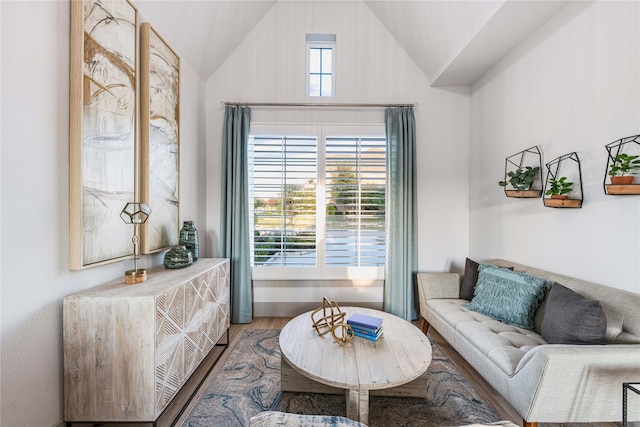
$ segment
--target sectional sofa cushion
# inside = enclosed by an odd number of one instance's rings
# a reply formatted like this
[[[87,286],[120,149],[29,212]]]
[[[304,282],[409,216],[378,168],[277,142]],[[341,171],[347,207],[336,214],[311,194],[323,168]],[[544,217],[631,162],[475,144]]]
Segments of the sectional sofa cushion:
[[[463,308],[464,301],[459,299],[431,299],[427,301],[427,308],[434,313],[437,320],[432,325],[447,341],[455,339],[453,333],[457,336],[456,340],[464,347],[463,342],[484,354],[486,358],[491,360],[492,364],[508,375],[513,375],[522,358],[533,348],[546,343],[538,333],[520,328],[498,321],[480,313]]]
[[[541,335],[548,343],[555,344],[604,344],[606,340],[606,317],[599,301],[593,299],[589,299],[558,283],[554,282],[547,298],[545,311],[541,327]]]
[[[463,305],[468,309],[488,316],[505,323],[530,330],[535,329],[534,316],[550,285],[545,279],[528,275],[524,273],[512,271],[491,265],[480,264],[478,271],[478,279],[473,298],[470,303]]]

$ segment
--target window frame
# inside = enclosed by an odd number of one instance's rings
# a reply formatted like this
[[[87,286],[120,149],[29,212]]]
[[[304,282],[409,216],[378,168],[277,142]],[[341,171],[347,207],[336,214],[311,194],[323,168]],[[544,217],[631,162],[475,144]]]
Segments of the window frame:
[[[252,123],[250,135],[291,136],[317,136],[317,151],[318,155],[316,191],[316,266],[287,266],[283,267],[269,266],[251,266],[253,280],[346,280],[351,280],[363,283],[371,283],[384,279],[385,266],[337,266],[329,267],[324,265],[326,253],[326,248],[323,242],[326,232],[326,180],[325,157],[326,153],[325,140],[327,135],[331,136],[352,137],[358,136],[363,137],[370,136],[374,137],[385,136],[385,124],[344,125],[326,124],[311,125]],[[253,252],[253,226],[250,222],[251,250]],[[253,207],[249,202],[250,215]],[[304,272],[304,279],[301,278],[301,272]],[[385,216],[385,231],[387,221]]]
[[[315,99],[320,98],[332,98],[336,96],[336,72],[337,46],[335,34],[306,34],[306,73],[305,78],[306,90],[305,92],[307,96]],[[331,75],[331,95],[322,95],[322,91],[319,95],[311,95],[311,49],[331,49],[331,73],[320,73],[321,81],[323,75]]]

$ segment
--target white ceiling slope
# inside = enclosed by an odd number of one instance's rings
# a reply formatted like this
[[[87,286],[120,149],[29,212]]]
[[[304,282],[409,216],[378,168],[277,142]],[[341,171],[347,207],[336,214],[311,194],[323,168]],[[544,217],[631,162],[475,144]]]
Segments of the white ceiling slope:
[[[412,58],[429,80],[432,86],[447,86],[470,85],[499,60],[566,5],[567,1],[518,0],[480,1],[390,1],[364,0],[369,7]]]
[[[430,80],[451,58],[477,34],[504,2],[503,0],[493,1],[388,1],[365,0],[367,5],[381,22],[410,56],[416,64]]]
[[[134,0],[144,18],[149,21],[178,54],[192,66],[203,80],[207,80],[230,55],[276,2],[276,0]]]
[[[434,86],[470,85],[494,64],[569,2],[557,0],[470,0],[464,1],[442,0],[353,0],[364,2],[403,48]],[[277,1],[310,1],[306,0],[134,0],[142,13],[172,46],[196,70],[203,80],[208,80]]]

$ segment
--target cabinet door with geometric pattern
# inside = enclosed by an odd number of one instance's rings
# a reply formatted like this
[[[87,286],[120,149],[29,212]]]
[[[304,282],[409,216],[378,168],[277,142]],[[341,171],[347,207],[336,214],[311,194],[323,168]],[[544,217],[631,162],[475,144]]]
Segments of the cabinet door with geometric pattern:
[[[155,402],[158,416],[229,327],[229,296],[228,261],[199,275],[175,289],[162,294],[156,300]]]

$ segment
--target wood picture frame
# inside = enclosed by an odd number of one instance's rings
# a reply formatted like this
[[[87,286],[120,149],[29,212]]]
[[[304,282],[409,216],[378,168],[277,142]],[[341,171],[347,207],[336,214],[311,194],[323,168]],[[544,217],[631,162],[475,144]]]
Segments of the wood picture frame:
[[[70,225],[69,262],[71,270],[79,270],[130,257],[133,252],[132,238],[133,230],[118,216],[126,203],[137,199],[137,176],[136,172],[138,111],[137,82],[138,78],[137,67],[139,44],[138,10],[129,0],[71,0],[70,65]]]
[[[140,96],[141,165],[141,200],[147,203],[152,209],[152,214],[142,228],[141,252],[146,254],[160,251],[178,243],[179,239],[179,159],[180,137],[180,57],[150,24],[144,22],[141,27]]]

